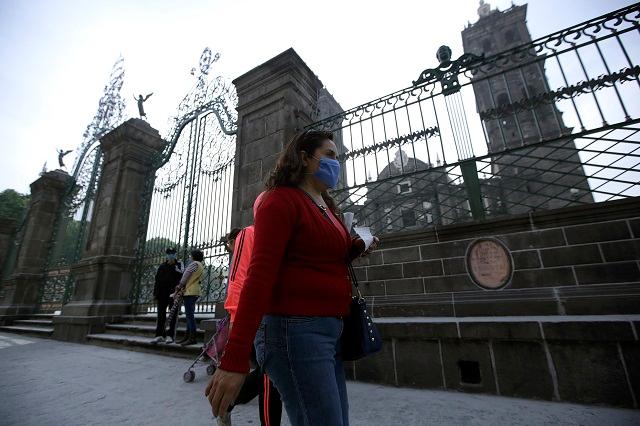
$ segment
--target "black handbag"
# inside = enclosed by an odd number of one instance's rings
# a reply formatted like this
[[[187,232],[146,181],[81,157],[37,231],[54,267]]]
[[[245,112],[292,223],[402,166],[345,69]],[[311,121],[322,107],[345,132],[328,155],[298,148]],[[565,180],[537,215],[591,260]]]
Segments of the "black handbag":
[[[341,345],[342,359],[346,361],[355,361],[380,351],[382,346],[382,341],[379,332],[368,311],[365,299],[362,296],[358,288],[358,283],[351,265],[349,263],[349,273],[353,284],[356,288],[357,295],[353,295],[350,306],[350,314],[343,318],[344,325],[341,337]]]

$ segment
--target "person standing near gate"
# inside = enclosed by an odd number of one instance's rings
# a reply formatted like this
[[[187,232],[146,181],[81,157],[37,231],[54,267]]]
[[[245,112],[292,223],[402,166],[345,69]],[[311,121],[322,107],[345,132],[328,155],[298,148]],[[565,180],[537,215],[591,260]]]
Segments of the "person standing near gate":
[[[200,290],[201,280],[204,270],[203,262],[204,258],[203,252],[196,249],[191,252],[191,263],[186,267],[179,284],[176,288],[176,293],[183,291],[183,301],[185,309],[185,313],[187,326],[185,338],[175,343],[185,346],[197,343],[196,334],[197,328],[195,318],[195,310],[196,302],[200,295]]]
[[[156,337],[152,340],[152,343],[173,343],[175,337],[176,315],[170,320],[169,329],[168,337],[165,325],[167,308],[173,306],[173,299],[170,295],[174,292],[175,287],[179,284],[182,276],[182,264],[178,261],[175,248],[166,248],[166,260],[159,267],[156,274],[153,292],[153,296],[157,303],[157,324],[155,333]]]

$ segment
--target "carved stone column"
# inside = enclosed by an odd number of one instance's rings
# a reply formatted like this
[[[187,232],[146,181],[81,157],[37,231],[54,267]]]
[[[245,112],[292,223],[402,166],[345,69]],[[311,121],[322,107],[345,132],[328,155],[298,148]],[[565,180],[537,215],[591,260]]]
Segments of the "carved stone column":
[[[275,165],[278,157],[286,145],[298,131],[321,116],[326,116],[341,110],[340,106],[324,88],[320,80],[291,47],[282,53],[233,80],[238,96],[238,126],[231,223],[233,227],[242,227],[253,223],[252,205],[256,197],[264,188],[265,180]],[[219,303],[216,307],[217,317],[224,316],[223,304]]]
[[[10,265],[5,265],[5,262],[7,262],[7,257],[11,254],[12,247],[15,243],[14,239],[15,237],[14,233],[18,224],[18,220],[11,218],[0,218],[0,266],[4,268],[8,267]],[[6,271],[2,270],[2,277]]]
[[[12,275],[4,284],[5,297],[0,305],[0,316],[25,315],[34,313],[37,309],[39,290],[44,283],[43,274],[57,216],[59,212],[65,191],[71,184],[72,178],[65,171],[55,170],[44,174],[31,184],[31,199],[22,239],[16,258]]]
[[[322,83],[314,73],[304,62],[293,49],[289,49],[234,80],[238,95],[238,127],[232,213],[232,226],[246,226],[252,223],[252,206],[256,197],[263,189],[266,178],[274,167],[280,153],[293,136],[305,126],[322,117],[342,110],[340,106],[323,87]]]
[[[157,131],[141,119],[130,119],[103,137],[100,142],[105,156],[87,243],[81,261],[72,267],[76,282],[71,301],[63,307],[62,315],[54,320],[55,328],[54,336],[59,339],[81,341],[87,334],[104,330],[104,323],[131,312],[129,296],[133,283],[133,273],[135,258],[136,240],[143,201],[142,196],[146,179],[152,168],[152,160],[166,144]]]

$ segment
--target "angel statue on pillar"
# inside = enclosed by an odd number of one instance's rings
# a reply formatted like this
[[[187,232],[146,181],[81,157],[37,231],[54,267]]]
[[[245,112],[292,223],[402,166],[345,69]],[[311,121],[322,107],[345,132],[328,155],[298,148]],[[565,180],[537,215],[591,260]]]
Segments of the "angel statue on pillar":
[[[64,162],[63,161],[64,156],[65,156],[72,152],[74,150],[70,150],[64,151],[61,149],[59,149],[57,150],[58,154],[58,159],[60,168],[64,168],[65,166]]]
[[[134,99],[136,100],[139,112],[140,118],[147,118],[143,105],[146,100],[151,96],[154,94],[152,92],[144,97],[140,94],[136,99],[134,94]]]

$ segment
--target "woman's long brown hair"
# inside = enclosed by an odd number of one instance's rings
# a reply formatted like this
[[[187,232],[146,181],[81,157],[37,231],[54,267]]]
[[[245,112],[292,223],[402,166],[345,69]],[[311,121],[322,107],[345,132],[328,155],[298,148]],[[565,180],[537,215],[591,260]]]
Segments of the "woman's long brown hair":
[[[289,143],[279,157],[275,167],[271,173],[265,185],[266,190],[270,190],[280,187],[296,187],[305,179],[305,171],[303,160],[302,151],[306,152],[308,156],[312,156],[316,149],[322,145],[322,142],[328,139],[333,141],[333,133],[325,131],[315,131],[311,130],[297,134]],[[339,213],[338,206],[326,190],[322,194],[323,199],[329,208],[335,213]]]

